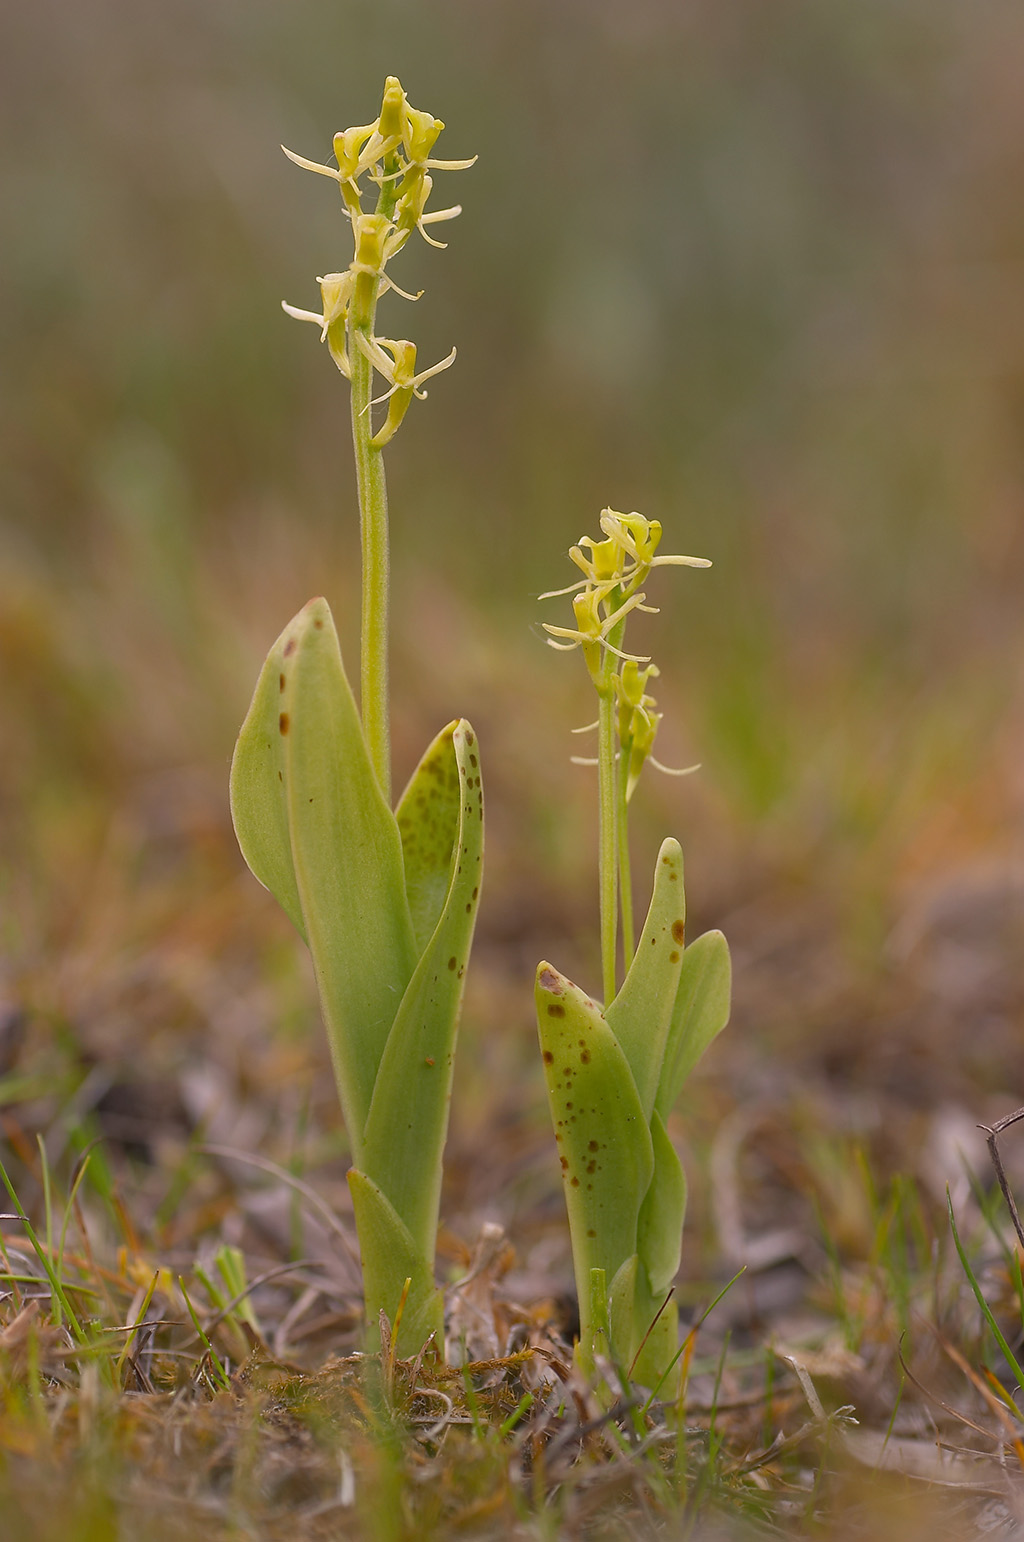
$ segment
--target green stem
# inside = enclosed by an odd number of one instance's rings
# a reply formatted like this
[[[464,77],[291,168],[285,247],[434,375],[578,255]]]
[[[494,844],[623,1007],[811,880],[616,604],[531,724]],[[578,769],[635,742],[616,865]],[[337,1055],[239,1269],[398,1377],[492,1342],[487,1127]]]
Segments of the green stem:
[[[621,918],[623,941],[623,973],[628,972],[635,953],[630,856],[628,832],[628,813],[627,790],[632,739],[620,745],[617,786],[617,824],[618,864]]]
[[[389,676],[388,640],[389,636],[390,564],[387,490],[382,451],[372,446],[371,405],[374,366],[355,338],[359,332],[369,341],[374,337],[375,314],[380,285],[379,275],[364,272],[358,275],[348,315],[352,429],[360,518],[361,550],[361,716],[371,760],[386,802],[391,803]],[[376,212],[390,219],[397,196],[397,185],[393,178],[381,185]],[[394,172],[399,164],[395,154],[385,162],[385,172]]]
[[[378,280],[373,274],[359,274],[349,316],[352,430],[360,517],[362,572],[361,601],[361,716],[371,761],[386,801],[390,804],[390,749],[388,657],[389,607],[389,541],[387,492],[382,452],[371,445],[372,364],[354,337],[357,332],[372,339]]]
[[[613,681],[612,655],[605,649],[598,688],[599,700],[598,733],[599,818],[599,870],[600,926],[604,1001],[606,1006],[610,1005],[616,994],[617,899],[617,869],[618,865],[615,739],[615,703]]]
[[[600,668],[595,679],[598,695],[599,863],[600,921],[604,1004],[609,1006],[616,994],[619,847],[618,826],[618,786],[615,721],[617,706],[615,689],[616,655],[607,647],[602,649]],[[607,640],[614,648],[621,649],[625,629],[625,617],[610,632]],[[617,589],[604,602],[610,613],[616,608],[620,595]]]

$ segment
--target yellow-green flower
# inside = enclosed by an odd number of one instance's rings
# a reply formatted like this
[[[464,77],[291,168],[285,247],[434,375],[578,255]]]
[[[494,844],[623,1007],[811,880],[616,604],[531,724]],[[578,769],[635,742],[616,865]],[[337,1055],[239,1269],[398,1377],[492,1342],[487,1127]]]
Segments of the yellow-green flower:
[[[446,357],[434,365],[418,373],[416,369],[417,348],[415,344],[405,339],[393,340],[385,338],[366,339],[362,333],[356,333],[357,344],[369,358],[377,371],[390,382],[390,389],[373,401],[372,405],[389,400],[388,416],[384,424],[371,441],[374,448],[382,448],[394,436],[414,396],[422,401],[429,394],[421,388],[424,382],[450,367],[455,360],[457,351],[454,346]]]

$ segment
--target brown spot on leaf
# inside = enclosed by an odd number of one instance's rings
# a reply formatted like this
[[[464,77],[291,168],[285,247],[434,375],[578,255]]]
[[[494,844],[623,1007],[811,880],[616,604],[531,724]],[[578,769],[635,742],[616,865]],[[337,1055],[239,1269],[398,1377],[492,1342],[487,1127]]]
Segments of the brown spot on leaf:
[[[590,1051],[584,1050],[581,1054],[580,1058],[582,1064],[589,1064],[591,1059]]]
[[[552,1064],[554,1060],[553,1052],[546,1050],[543,1053],[543,1059],[546,1064]]]
[[[289,715],[286,713],[281,713],[279,717],[279,731],[281,735],[287,735],[290,725]]]
[[[565,1008],[563,1004],[559,1002],[549,1003],[547,1009],[548,1015],[558,1018],[565,1018]]]
[[[670,954],[670,962],[673,964],[679,962],[680,955],[679,955],[678,951],[673,950]]]
[[[539,978],[539,983],[542,988],[552,994],[563,995],[563,988],[559,977],[549,966],[545,966],[541,971]]]
[[[425,1058],[425,1065],[428,1067],[434,1067],[435,1063],[434,1058],[429,1056]]]
[[[569,1163],[567,1156],[562,1155],[560,1158],[560,1163],[563,1170],[564,1171],[568,1169]]]
[[[451,956],[448,962],[448,966],[449,970],[454,971],[457,966],[457,959],[455,956]]]
[[[599,1148],[597,1140],[591,1139],[588,1144],[588,1149],[593,1152],[596,1152]]]
[[[284,673],[279,673],[279,690],[283,692],[286,685],[286,677]]]
[[[682,944],[685,933],[684,920],[678,919],[672,924],[672,934],[673,938],[676,942]]]
[[[575,1187],[579,1187],[580,1181],[578,1177],[574,1175],[570,1180],[571,1186]]]
[[[285,643],[283,649],[283,656],[288,657],[295,651],[296,645],[296,641],[294,637],[290,637]]]
[[[314,619],[313,625],[315,629],[319,630],[323,629],[323,619],[318,617]]]

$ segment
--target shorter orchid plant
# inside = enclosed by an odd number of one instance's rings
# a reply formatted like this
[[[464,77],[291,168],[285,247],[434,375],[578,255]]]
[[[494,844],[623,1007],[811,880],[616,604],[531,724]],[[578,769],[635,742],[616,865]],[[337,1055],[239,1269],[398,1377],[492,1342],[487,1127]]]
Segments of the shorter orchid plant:
[[[473,162],[436,160],[431,153],[444,123],[410,105],[398,79],[388,78],[378,119],[335,136],[336,169],[286,152],[298,165],[336,181],[354,240],[349,267],[318,279],[323,310],[315,313],[284,305],[290,315],[316,323],[340,372],[349,380],[362,547],[361,690],[359,710],[345,673],[331,612],[324,598],[312,599],[282,632],[266,660],[236,746],[231,775],[231,810],[241,850],[255,877],[272,892],[310,948],[352,1155],[349,1182],[360,1244],[368,1324],[387,1314],[398,1353],[415,1353],[432,1336],[443,1339],[443,1302],[434,1280],[434,1252],[457,1026],[482,877],[483,801],[476,735],[464,719],[449,723],[430,744],[394,810],[391,806],[388,681],[388,514],[382,454],[426,380],[451,365],[456,353],[418,372],[415,343],[375,333],[377,302],[388,291],[414,300],[391,279],[388,266],[415,231],[437,246],[427,227],[458,215],[458,206],[427,213],[433,171],[463,169]],[[371,419],[374,406],[387,402],[386,418],[375,431]],[[364,186],[374,190],[373,209],[363,210]],[[386,383],[381,396],[373,397],[374,373]]]
[[[649,659],[623,651],[626,622],[632,611],[651,611],[643,587],[655,566],[709,566],[705,559],[658,555],[662,526],[639,515],[606,510],[601,515],[602,540],[585,537],[569,552],[583,579],[542,599],[571,593],[576,626],[546,625],[552,647],[581,650],[598,695],[598,767],[600,826],[600,908],[604,1006],[544,961],[537,970],[536,997],[540,1043],[568,1213],[580,1314],[578,1360],[590,1372],[598,1355],[609,1358],[628,1376],[669,1396],[677,1380],[678,1314],[670,1290],[679,1265],[687,1192],[685,1174],[666,1128],[670,1112],[695,1064],[729,1019],[731,987],[730,956],[723,934],[709,931],[684,948],[685,910],[682,851],[676,839],[665,839],[658,857],[650,906],[639,941],[634,945],[627,820],[629,802],[646,762],[662,768],[651,754],[661,715],[646,687],[658,671]],[[626,976],[617,989],[617,956],[620,920]]]

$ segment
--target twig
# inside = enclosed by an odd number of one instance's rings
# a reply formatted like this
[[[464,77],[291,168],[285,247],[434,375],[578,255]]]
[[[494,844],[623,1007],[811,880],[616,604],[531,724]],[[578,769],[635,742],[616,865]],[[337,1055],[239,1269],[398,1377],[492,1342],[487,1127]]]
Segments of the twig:
[[[986,1132],[988,1149],[1000,1188],[1011,1217],[1018,1239],[1024,1249],[1024,1232],[1016,1205],[1004,1171],[998,1147],[998,1135],[1011,1126],[1024,1118],[1024,1106],[996,1122],[991,1127],[980,1123],[978,1128]]]

